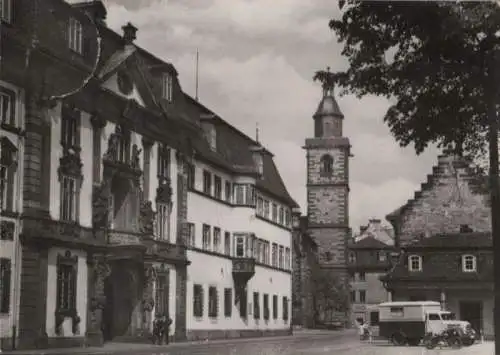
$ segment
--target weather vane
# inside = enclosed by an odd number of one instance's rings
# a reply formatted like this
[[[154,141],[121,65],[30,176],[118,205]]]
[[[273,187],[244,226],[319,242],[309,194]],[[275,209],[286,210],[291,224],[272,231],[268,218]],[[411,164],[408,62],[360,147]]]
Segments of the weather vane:
[[[326,71],[317,71],[314,77],[314,80],[320,81],[322,83],[323,93],[324,96],[333,96],[334,92],[334,88],[335,84],[334,75],[330,70],[330,66],[327,66]]]

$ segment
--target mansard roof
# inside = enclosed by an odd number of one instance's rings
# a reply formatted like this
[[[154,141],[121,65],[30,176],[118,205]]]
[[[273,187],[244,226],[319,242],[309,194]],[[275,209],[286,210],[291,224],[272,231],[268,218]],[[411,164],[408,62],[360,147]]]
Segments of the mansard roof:
[[[486,249],[492,247],[492,236],[490,232],[471,232],[469,233],[454,233],[438,234],[427,238],[423,237],[415,240],[411,243],[403,247],[404,250],[411,251],[430,249],[446,250],[469,249]]]
[[[189,137],[191,145],[195,152],[195,157],[224,170],[231,174],[252,174],[256,176],[256,171],[252,154],[252,149],[261,144],[246,135],[223,119],[205,106],[182,91],[177,77],[178,73],[173,65],[162,60],[138,46],[134,44],[126,45],[122,37],[107,27],[99,24],[102,39],[101,44],[102,48],[100,62],[97,69],[96,79],[101,82],[114,73],[121,67],[125,67],[138,85],[138,89],[143,96],[149,97],[149,109],[157,110],[160,114],[164,115],[166,120],[172,120],[191,130]],[[271,152],[263,147],[263,175],[257,179],[257,188],[291,207],[299,207],[290,195],[275,163]],[[160,72],[168,72],[174,76],[174,99],[170,102],[161,98],[161,88],[156,78]],[[216,149],[212,151],[201,128],[201,116],[212,115],[216,133]]]

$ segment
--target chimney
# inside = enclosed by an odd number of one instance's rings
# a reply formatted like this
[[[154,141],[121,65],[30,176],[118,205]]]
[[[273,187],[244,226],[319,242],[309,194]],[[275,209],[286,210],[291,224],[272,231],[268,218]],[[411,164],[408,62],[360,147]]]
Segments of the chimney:
[[[123,38],[125,41],[126,45],[132,44],[136,38],[137,31],[138,29],[129,22],[126,25],[122,27],[123,33]]]
[[[75,3],[71,5],[74,8],[78,9],[87,13],[96,23],[104,25],[106,24],[107,11],[102,0],[94,0],[92,1],[86,1],[78,3]]]

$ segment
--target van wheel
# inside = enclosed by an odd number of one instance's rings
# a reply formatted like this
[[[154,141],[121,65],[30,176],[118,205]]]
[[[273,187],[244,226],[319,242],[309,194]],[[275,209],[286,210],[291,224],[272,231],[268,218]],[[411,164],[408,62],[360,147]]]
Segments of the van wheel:
[[[402,336],[404,335],[400,333],[396,333],[392,335],[391,340],[392,344],[396,345],[397,346],[403,346],[406,344],[407,340],[405,336]]]

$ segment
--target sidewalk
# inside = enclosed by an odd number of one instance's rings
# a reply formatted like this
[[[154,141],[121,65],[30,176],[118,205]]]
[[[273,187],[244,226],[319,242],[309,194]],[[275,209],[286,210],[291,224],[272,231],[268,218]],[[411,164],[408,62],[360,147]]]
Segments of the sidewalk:
[[[257,338],[253,337],[246,338],[237,338],[201,341],[190,341],[174,343],[167,345],[140,344],[134,343],[107,343],[102,347],[70,348],[61,348],[45,349],[27,350],[5,351],[1,352],[2,355],[58,355],[71,353],[72,354],[105,354],[123,351],[137,350],[140,351],[152,349],[158,349],[167,350],[195,345],[199,345],[207,343],[212,344],[237,343],[253,342]],[[258,341],[271,341],[275,340],[305,337],[317,337],[328,336],[337,333],[349,334],[356,335],[358,331],[350,329],[338,331],[307,329],[301,329],[299,330],[294,330],[293,335],[289,336],[278,336],[260,337]]]

